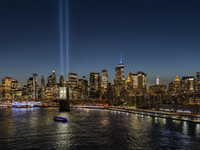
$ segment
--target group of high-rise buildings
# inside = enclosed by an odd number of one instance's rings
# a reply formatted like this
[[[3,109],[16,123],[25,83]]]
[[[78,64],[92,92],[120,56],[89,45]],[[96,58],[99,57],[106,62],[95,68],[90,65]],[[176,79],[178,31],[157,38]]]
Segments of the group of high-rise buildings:
[[[0,88],[0,97],[3,99],[11,99],[15,98],[24,99],[56,99],[63,98],[60,93],[63,93],[63,87],[69,86],[69,90],[70,98],[75,99],[79,99],[98,98],[107,99],[108,97],[123,98],[123,96],[145,95],[147,92],[146,87],[147,89],[146,82],[146,75],[144,72],[140,71],[134,74],[132,71],[129,71],[127,81],[124,77],[124,65],[122,61],[122,55],[120,55],[120,61],[119,65],[115,69],[115,73],[114,86],[108,80],[108,76],[106,68],[102,70],[101,74],[93,72],[90,73],[89,84],[84,75],[82,79],[78,79],[78,75],[75,73],[68,73],[68,81],[65,82],[62,73],[60,77],[59,83],[56,83],[56,75],[54,71],[47,79],[47,83],[45,85],[45,79],[42,75],[41,80],[41,86],[38,85],[38,78],[37,74],[33,74],[33,77],[30,77],[27,81],[27,85],[20,87],[17,79],[13,79],[12,77],[7,77],[2,79],[2,84]],[[177,76],[174,81],[169,84],[169,90],[166,85],[160,85],[159,78],[157,77],[155,85],[149,87],[149,94],[153,95],[158,94],[176,94],[192,92],[200,90],[200,85],[199,72],[196,73],[196,80],[194,76],[183,77],[181,82]]]

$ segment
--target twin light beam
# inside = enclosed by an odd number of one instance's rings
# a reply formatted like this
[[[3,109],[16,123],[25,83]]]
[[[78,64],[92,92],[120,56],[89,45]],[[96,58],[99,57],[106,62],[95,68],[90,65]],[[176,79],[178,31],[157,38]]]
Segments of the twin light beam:
[[[68,40],[69,42],[68,35],[68,0],[65,0],[65,3],[63,3],[63,0],[60,0],[59,3],[59,7],[60,13],[59,11],[60,19],[60,43],[61,59],[61,75],[62,73],[64,77],[64,71],[66,71],[66,77],[67,77],[69,69],[69,47]],[[64,63],[63,59],[64,57],[64,53],[63,49],[64,51],[63,45],[64,45],[63,41],[65,40],[67,42],[65,42],[66,58],[66,70],[64,70]],[[63,23],[65,23],[64,26],[65,26],[64,29],[66,37],[66,39],[63,38],[63,33],[64,35],[63,28]],[[63,12],[65,9],[65,13],[63,16]],[[65,18],[65,22],[63,21]]]

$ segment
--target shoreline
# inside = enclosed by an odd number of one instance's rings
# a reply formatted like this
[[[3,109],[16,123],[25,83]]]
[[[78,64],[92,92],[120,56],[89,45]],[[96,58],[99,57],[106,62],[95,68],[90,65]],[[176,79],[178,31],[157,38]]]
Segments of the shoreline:
[[[200,116],[194,115],[181,114],[173,113],[162,112],[154,111],[144,110],[129,108],[118,107],[112,106],[113,107],[103,106],[88,106],[80,105],[82,106],[78,105],[71,105],[72,108],[79,108],[96,109],[105,109],[115,111],[125,112],[130,113],[138,114],[142,115],[155,117],[162,118],[170,119],[174,120],[189,121],[187,122],[199,123],[200,125]]]

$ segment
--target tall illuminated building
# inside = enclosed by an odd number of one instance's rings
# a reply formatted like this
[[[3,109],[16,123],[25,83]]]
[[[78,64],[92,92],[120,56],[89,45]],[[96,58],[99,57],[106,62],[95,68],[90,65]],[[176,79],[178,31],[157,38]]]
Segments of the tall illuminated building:
[[[28,97],[29,98],[33,98],[33,77],[30,77],[27,81]]]
[[[45,79],[43,75],[41,78],[41,86],[38,93],[38,98],[45,98]],[[25,89],[24,88],[24,90],[25,90]]]
[[[180,81],[177,75],[174,81],[174,93],[177,94],[175,93],[180,93],[181,92],[181,88]]]
[[[78,82],[79,91],[81,92],[82,97],[80,98],[83,98],[88,95],[87,93],[88,81],[87,81],[85,76],[83,76],[83,79],[79,79]]]
[[[199,72],[196,72],[196,91],[199,92],[200,90],[200,77]]]
[[[173,82],[170,82],[169,85],[169,94],[175,93],[174,92],[174,86]]]
[[[122,76],[122,72],[121,67],[116,67],[115,70],[115,77],[114,81],[115,93],[118,98],[120,95],[120,93],[122,89],[122,82],[123,84]]]
[[[8,99],[12,98],[11,89],[11,82],[13,81],[12,77],[4,77],[6,78],[2,78],[2,98],[7,99]]]
[[[76,85],[77,87],[77,77],[78,77],[76,73],[68,73],[68,83],[73,89]]]
[[[124,79],[124,65],[122,61],[122,54],[120,54],[120,62],[118,67],[122,68],[121,69],[121,78]]]
[[[53,71],[52,75],[51,75],[46,79],[48,80],[47,87],[53,87],[56,83],[56,76],[54,70]]]
[[[106,91],[108,86],[108,76],[107,71],[108,70],[104,69],[102,71],[102,78],[101,85],[102,83],[101,87],[103,87],[104,91]]]
[[[54,86],[56,83],[56,76],[54,71],[53,69],[52,78],[52,85]]]
[[[133,82],[132,71],[129,71],[127,82],[127,89],[129,89],[133,87]]]
[[[64,78],[61,72],[60,81],[60,85],[61,87],[64,86]]]
[[[187,93],[195,90],[195,80],[194,76],[190,76],[188,77],[182,77],[181,82],[181,90],[183,93]]]
[[[144,95],[146,92],[146,74],[142,72],[137,72],[137,74],[133,74],[132,76],[133,82],[133,89],[138,93],[136,94]]]
[[[96,73],[92,72],[90,74],[90,91],[95,92],[100,90],[101,88],[101,78],[100,73]]]
[[[115,93],[118,98],[120,95],[120,91],[121,93],[122,89],[125,89],[125,85],[124,72],[124,65],[122,61],[122,54],[120,54],[120,62],[118,66],[118,67],[115,68],[115,77],[114,81]]]
[[[38,98],[38,94],[37,85],[37,74],[33,74],[33,99]]]

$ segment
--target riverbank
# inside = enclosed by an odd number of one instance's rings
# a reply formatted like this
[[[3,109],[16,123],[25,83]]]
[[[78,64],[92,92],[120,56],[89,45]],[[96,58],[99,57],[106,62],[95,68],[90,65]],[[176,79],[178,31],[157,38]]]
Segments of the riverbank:
[[[200,123],[200,116],[196,115],[193,115],[173,113],[158,111],[147,110],[132,108],[121,107],[111,106],[112,107],[108,106],[94,106],[78,105],[71,105],[72,108],[79,108],[96,109],[105,109],[113,111],[117,111],[131,113],[142,115],[156,117],[169,119],[185,121],[197,123]]]

